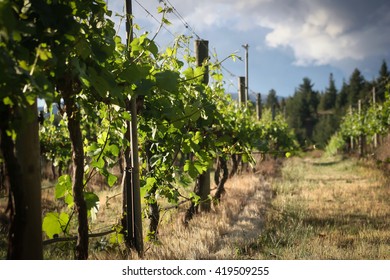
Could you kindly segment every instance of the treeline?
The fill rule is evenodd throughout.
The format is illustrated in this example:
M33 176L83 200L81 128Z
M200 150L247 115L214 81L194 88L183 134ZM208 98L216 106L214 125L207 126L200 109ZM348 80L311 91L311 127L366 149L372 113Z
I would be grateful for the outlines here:
M336 87L333 73L329 77L329 83L325 90L321 91L317 91L313 89L314 85L310 79L305 77L292 96L279 101L274 90L270 91L265 104L266 107L274 108L285 116L289 125L295 132L297 139L302 147L307 147L314 145L320 148L324 148L327 144L333 134L337 131L344 116L352 111L357 110L359 99L362 105L361 110L366 110L374 102L381 105L385 100L386 85L389 81L390 73L388 69L386 61L383 61L377 77L371 81L366 79L362 74L360 70L356 68L351 75L348 81L344 81L340 90Z

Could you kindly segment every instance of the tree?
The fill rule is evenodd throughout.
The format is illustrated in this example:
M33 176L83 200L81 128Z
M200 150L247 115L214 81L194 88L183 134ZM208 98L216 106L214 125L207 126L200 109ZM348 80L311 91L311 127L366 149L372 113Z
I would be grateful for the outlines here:
M359 99L363 99L365 95L365 90L364 92L365 84L366 82L359 69L356 68L352 74L350 78L348 87L347 91L348 95L348 104L354 106L357 104Z
M321 98L319 108L322 111L326 111L334 109L336 105L337 94L337 90L335 84L334 77L333 79L333 75L331 72L329 79L329 84L325 91L321 96Z
M268 94L266 101L266 107L272 109L274 105L275 106L277 107L275 108L279 108L279 103L277 97L276 91L273 89L271 89Z
M329 84L324 93L321 94L320 101L318 108L318 121L315 127L313 139L319 147L325 147L328 141L333 134L337 130L338 124L338 117L336 113L337 91L334 80L333 75L334 74L330 74L329 80Z
M339 114L348 104L348 86L346 82L344 81L341 89L336 99L336 109Z
M313 137L313 139L318 147L321 148L325 148L328 142L331 137L337 130L339 126L339 118L334 114L325 114L319 116L319 119L314 130Z
M294 129L298 139L301 145L306 145L312 142L313 131L316 123L318 119L317 113L317 109L319 102L319 98L317 92L313 90L313 85L309 78L304 78L302 83L296 91L293 97L288 99L286 103L287 119L290 126Z
M379 73L379 76L377 80L376 81L376 95L377 101L382 102L386 99L385 98L386 87L390 82L390 73L388 69L387 64L385 60L383 60Z

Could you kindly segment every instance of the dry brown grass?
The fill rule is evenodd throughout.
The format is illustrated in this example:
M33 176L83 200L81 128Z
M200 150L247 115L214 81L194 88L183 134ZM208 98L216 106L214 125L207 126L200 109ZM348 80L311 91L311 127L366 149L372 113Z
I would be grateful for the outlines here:
M177 209L162 211L158 242L145 242L145 252L144 259L390 259L390 187L382 173L366 163L351 159L310 157L287 159L280 173L278 169L280 162L267 161L256 168L255 173L236 176L227 181L226 192L218 206L213 206L211 212L199 214L185 227L182 222L183 216L187 205L182 205ZM92 232L104 231L119 223L121 208L120 187L100 192L100 208L96 218L90 223ZM109 236L90 239L90 259L140 259L136 254L125 249L123 245L112 245L108 242ZM45 246L45 259L73 259L74 242ZM54 211L61 208L61 202L53 202L53 189L46 189L43 196L45 211ZM147 218L144 222L144 236L147 235ZM264 180L264 176L276 176L270 181Z
M159 242L146 242L144 259L235 259L240 258L240 251L247 243L256 241L263 225L263 220L265 208L269 187L261 182L258 176L252 175L245 175L235 177L227 182L226 189L226 194L224 195L220 204L213 207L209 213L202 213L194 217L186 228L182 222L185 209L184 207L177 210L170 210L162 213L162 219L159 230ZM110 259L125 258L136 259L140 257L133 253L128 254L124 251L113 250L102 252L94 252L92 258L101 259Z
M267 219L267 226L258 243L261 253L254 255L259 258L296 259L390 259L390 186L381 172L362 162L356 160L326 159L303 159L295 158L286 162L282 171L283 177L273 182L277 195L273 203L273 210L268 212Z

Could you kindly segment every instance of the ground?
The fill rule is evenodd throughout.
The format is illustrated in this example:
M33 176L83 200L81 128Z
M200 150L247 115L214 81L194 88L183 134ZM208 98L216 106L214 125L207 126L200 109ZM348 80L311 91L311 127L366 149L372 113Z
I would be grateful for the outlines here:
M282 161L269 160L259 163L254 171L237 175L227 181L225 193L219 205L214 205L209 213L201 213L192 220L186 228L183 223L183 217L187 204L162 211L159 232L159 240L155 242L145 242L145 250L144 259L390 259L390 183L383 170L378 169L375 161L337 157L326 157L316 151L307 156L290 158ZM91 226L91 232L105 231L120 219L121 206L120 187L100 193L100 209ZM112 246L108 244L109 235L90 239L90 259L139 259L135 253L126 251L123 246ZM45 246L45 258L73 259L73 242ZM4 259L6 248L6 221L1 219L1 231L0 256ZM50 210L54 210L61 206L59 202L51 202L52 191L46 190L44 194L44 205ZM1 198L0 204L5 207L5 198ZM144 228L148 229L146 218Z

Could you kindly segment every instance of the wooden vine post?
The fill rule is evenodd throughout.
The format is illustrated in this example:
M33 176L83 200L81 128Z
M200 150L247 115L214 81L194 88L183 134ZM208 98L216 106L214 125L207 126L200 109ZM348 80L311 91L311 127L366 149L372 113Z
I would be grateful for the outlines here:
M238 84L239 88L238 97L240 106L245 105L247 100L246 100L245 82L245 78L244 76L240 76L239 78L238 76Z
M362 131L361 134L359 136L359 156L362 157L364 156L365 150L365 136ZM362 103L360 98L358 101L358 111L359 117L362 123L362 126L364 121L361 116L362 116Z
M137 116L136 96L133 95L126 103L126 110L130 112L131 116L131 121L126 121L127 130L125 136L125 138L130 145L131 146L126 148L124 155L125 159L125 170L122 185L124 195L123 196L123 212L124 218L122 223L124 230L126 243L128 247L136 249L136 250L141 257L144 251L143 246L142 220L140 190L139 166L138 145ZM132 22L132 0L125 0L126 8L126 19L127 45L128 51L130 54L130 44L133 39Z
M353 136L350 136L350 152L351 154L354 150L354 140ZM352 107L352 105L350 105L349 109L349 113L352 117L353 112Z
M9 192L8 210L10 217L10 221L8 241L7 259L18 260L35 260L43 258L42 241L42 233L41 226L42 222L41 211L41 184L40 151L37 116L37 102L21 110L21 106L14 111L18 113L19 121L23 121L16 131L17 135L16 142L13 141L11 136L7 134L7 130L13 129L9 125L13 120L9 108L0 103L0 146L7 174L6 180L7 180L10 188Z
M18 136L16 142L17 157L20 164L23 177L23 184L26 207L26 219L25 230L23 234L22 259L43 259L42 238L42 231L40 226L42 223L41 198L41 179L40 156L40 146L38 129L38 117L37 102L36 102L27 108L27 110L30 115L29 121L24 124L22 130L18 132Z
M272 105L271 111L272 115L272 121L274 121L276 117L276 104L275 103L273 104Z
M210 169L199 175L197 185L198 183L200 200L201 200L199 207L201 211L210 211L211 205L209 197L210 193ZM203 66L205 67L205 71L203 79L203 84L207 85L209 81L209 74L207 62L209 58L208 49L208 41L204 40L195 40L195 46L196 64L198 67Z
M247 44L241 46L245 49L245 105L247 109L249 98L249 70L248 72L249 64L249 57L248 59L249 53L249 45Z
M376 89L377 88L373 87L372 92L372 96L373 106L376 107ZM373 138L373 142L374 148L375 150L378 146L378 135L379 134L375 133Z
M257 120L261 120L262 116L261 95L260 93L257 94L256 103L256 110Z

